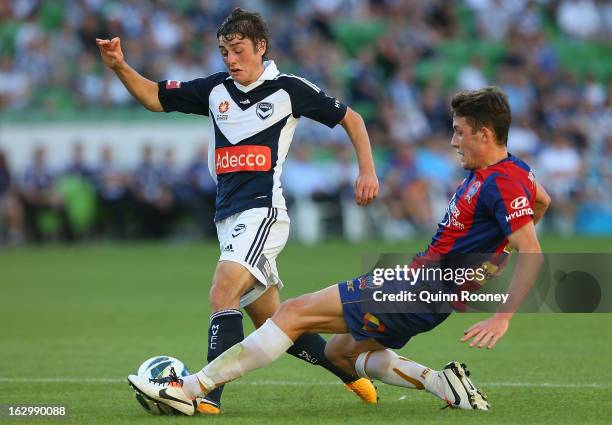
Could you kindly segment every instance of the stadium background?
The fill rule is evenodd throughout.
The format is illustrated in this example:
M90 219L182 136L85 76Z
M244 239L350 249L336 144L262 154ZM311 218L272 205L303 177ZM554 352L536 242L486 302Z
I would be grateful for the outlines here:
M206 118L149 113L134 103L113 74L102 67L94 38L120 35L128 63L151 79L191 79L224 69L213 37L218 25L235 4L261 11L271 27L271 55L282 71L304 76L360 112L367 121L381 183L381 196L374 205L362 210L351 205L351 184L356 172L349 143L341 131L302 120L283 177L293 223L293 239L278 261L286 287L282 297L294 296L360 273L361 254L376 252L416 252L424 247L462 174L449 147L450 123L446 109L451 93L497 83L509 94L514 118L509 141L510 150L532 164L538 178L553 196L553 208L540 230L544 250L556 252L610 252L612 245L612 5L605 1L580 0L554 1L367 1L363 0L277 1L194 1L0 0L0 288L1 352L8 361L0 365L0 403L67 404L71 413L67 423L155 423L139 411L122 378L148 356L165 353L178 356L193 368L203 363L208 311L206 293L218 251L210 221L213 185L196 153L206 144ZM536 423L606 423L612 393L609 354L612 328L609 315L535 315L517 316L508 336L493 353L471 352L455 342L477 315L457 315L434 333L417 338L402 353L436 367L456 356L469 362L496 408L486 416L457 412L438 414L436 401L416 392L383 387L380 410L359 406L322 372L287 359L232 386L226 395L226 411L218 422L253 422L340 423L350 412L366 422L471 422L516 423L518 413ZM38 174L31 168L35 151L45 155L46 171ZM102 149L112 153L113 165L102 166ZM151 163L141 165L146 146L151 146ZM48 204L27 205L43 198Z

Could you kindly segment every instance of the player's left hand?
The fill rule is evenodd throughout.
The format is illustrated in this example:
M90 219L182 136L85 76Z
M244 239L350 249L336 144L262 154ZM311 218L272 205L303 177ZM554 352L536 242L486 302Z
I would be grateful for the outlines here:
M378 178L374 172L369 172L365 173L360 173L356 180L354 185L355 197L356 203L361 206L367 205L377 197L379 188Z
M461 342L465 342L472 339L469 345L470 348L477 345L478 348L482 348L486 345L488 349L492 349L500 338L506 333L509 325L509 318L502 315L496 315L488 319L477 323L464 331L464 335L461 339Z

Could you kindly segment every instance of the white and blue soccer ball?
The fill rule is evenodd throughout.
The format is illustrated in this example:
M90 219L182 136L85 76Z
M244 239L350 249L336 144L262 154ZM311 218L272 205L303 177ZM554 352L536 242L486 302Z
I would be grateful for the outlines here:
M177 376L182 377L189 375L189 371L183 362L171 356L155 356L143 362L137 370L137 375L149 379L157 379L169 376L173 367ZM154 415L172 415L176 412L171 408L148 398L142 394L136 393L137 400L144 410Z

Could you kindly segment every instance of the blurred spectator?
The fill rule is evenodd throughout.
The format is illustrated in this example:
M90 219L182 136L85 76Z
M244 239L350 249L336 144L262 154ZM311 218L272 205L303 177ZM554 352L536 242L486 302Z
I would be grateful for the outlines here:
M32 163L26 170L21 188L21 198L24 206L25 214L26 231L30 240L41 243L44 239L45 233L42 228L45 219L51 217L51 222L55 216L59 221L60 237L65 241L74 241L74 236L63 198L58 192L56 186L56 180L49 170L46 163L46 152L44 148L39 147L34 150Z
M511 12L508 8L508 2L504 2L499 0L468 0L467 4L476 12L479 32L482 37L486 39L492 39L499 40L505 38L509 29L511 22Z
M297 141L292 153L287 160L283 175L283 186L286 190L288 208L297 212L296 221L296 226L299 238L306 242L312 242L320 237L320 233L325 229L325 235L340 235L342 230L341 197L341 190L346 188L341 179L337 181L334 177L342 178L342 173L348 170L336 169L329 169L324 161L314 162L312 149L305 141Z
M13 187L11 174L7 158L4 152L0 151L0 246L4 240L10 245L15 245L23 242L24 228L24 212L20 201Z
M21 72L15 67L11 58L9 55L0 55L0 108L5 109L17 109L26 106L28 98L30 94L31 87L28 75Z
M476 90L488 86L487 80L483 72L483 61L481 57L476 56L471 59L470 63L462 68L459 73L457 78L458 88L465 90Z
M76 142L72 148L71 161L67 168L64 171L64 175L75 177L78 177L89 183L89 182L93 182L93 170L86 165L84 156L83 145L81 142Z
M556 230L569 235L573 230L576 208L576 202L579 198L581 189L580 180L582 169L582 161L580 155L572 145L566 134L558 132L553 135L552 143L541 152L537 166L538 178L545 182L545 186L552 199L548 220L554 219Z
M326 180L325 175L320 168L314 162L312 158L312 148L304 141L296 141L292 153L287 160L284 167L283 180L283 186L286 190L289 204L293 200L303 198L312 198L314 194L323 192L329 190L326 185L335 186L335 182Z
M396 226L400 226L407 220L419 230L428 231L432 222L432 213L429 200L427 183L419 175L413 146L408 145L398 145L394 151L389 169L384 179L383 188L381 192L391 219Z
M449 119L449 109L447 101L441 89L441 82L437 79L432 79L424 90L421 102L421 107L425 115L426 115L429 126L432 133L444 132L448 132L451 126Z
M535 153L539 151L539 145L540 141L537 133L530 124L528 115L524 114L520 114L513 117L513 123L510 128L508 138L508 149L513 155L517 156L526 161L527 156L532 157Z
M201 145L197 151L194 160L189 165L186 171L187 190L183 198L183 202L198 222L203 235L210 238L216 237L216 229L214 222L216 195L216 185L211 176L208 165L208 149L206 145Z
M100 152L100 159L95 175L96 190L98 198L99 212L98 226L100 231L104 234L111 235L123 239L127 236L127 224L130 202L128 192L129 180L127 175L114 163L113 152L110 146L104 146Z
M140 224L140 236L145 237L159 237L167 235L169 221L174 203L172 192L164 185L160 169L154 162L153 149L149 144L143 146L141 162L133 173L132 180L132 194L138 214L143 220L139 220Z
M602 29L602 23L600 13L595 2L591 0L563 0L560 5L557 11L557 18L561 29L569 35L581 38L592 38L598 35Z

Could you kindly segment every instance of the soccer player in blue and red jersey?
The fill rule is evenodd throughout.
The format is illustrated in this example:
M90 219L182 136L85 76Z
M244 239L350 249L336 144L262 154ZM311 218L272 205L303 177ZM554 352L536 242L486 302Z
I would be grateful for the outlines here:
M394 385L426 390L455 408L489 410L489 403L472 382L464 365L454 361L437 371L395 354L390 348L401 348L415 335L432 330L450 314L446 304L426 306L425 311L381 312L368 310L372 305L364 294L371 290L372 274L365 275L285 302L270 320L240 343L231 348L199 372L181 379L171 378L157 382L161 387L134 376L127 378L148 396L187 414L192 414L191 400L278 358L305 332L336 333L325 348L327 357L348 372ZM497 258L509 244L520 253L518 260L509 285L506 301L495 315L466 329L461 341L471 340L469 346L493 348L508 329L509 322L533 284L542 263L541 250L534 227L547 209L550 198L536 181L528 165L507 152L507 138L511 115L506 95L495 86L456 94L451 101L454 134L451 143L459 155L462 167L470 171L453 196L438 230L428 248L413 260L411 265L438 264L440 260L486 254L486 258ZM413 291L438 291L452 293L458 283L432 282L422 281L411 287ZM397 289L393 282L385 283L377 289L383 293L394 293Z

